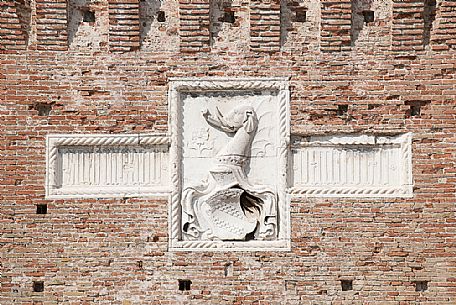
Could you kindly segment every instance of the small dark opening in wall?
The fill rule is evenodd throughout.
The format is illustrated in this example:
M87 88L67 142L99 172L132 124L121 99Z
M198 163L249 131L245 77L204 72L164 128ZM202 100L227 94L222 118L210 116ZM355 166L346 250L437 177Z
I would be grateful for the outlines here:
M306 11L307 13L306 9L302 8L296 10L296 22L306 22Z
M47 204L37 204L36 207L36 214L47 214Z
M151 239L152 242L158 242L159 241L159 237L157 236L153 236Z
M347 114L348 110L348 105L338 105L337 112L336 112L338 116L341 116Z
M370 10L366 10L362 12L364 18L364 22L367 23L375 22L374 21L375 17L374 13L375 12Z
M43 292L44 290L44 282L42 281L34 281L33 284L33 291L36 292Z
M52 104L37 102L31 107L30 108L38 111L38 116L48 116L50 113L52 109Z
M427 290L428 288L428 281L415 281L415 291L418 292L423 292Z
M426 105L430 103L430 101L405 101L405 105L408 105L410 108L411 109L407 111L406 116L409 117L415 116L416 117L421 115L421 108Z
M157 21L160 22L165 22L166 20L166 16L164 11L158 11L157 16Z
M227 276L232 276L233 274L233 264L230 262L229 262L225 264L224 269L224 275Z
M285 280L285 290L289 291L291 290L295 290L297 285L297 281L295 280Z
M368 110L371 110L377 108L382 106L379 104L368 104Z
M353 281L351 280L341 280L341 285L342 291L348 291L353 290Z
M411 105L410 108L410 115L413 116L419 116L421 113L421 106L419 105Z
M191 280L178 280L179 288L180 291L187 291L191 289L191 282L192 284Z
M235 16L234 11L224 11L224 16L223 14L222 22L229 23L234 23L235 21Z
M86 10L84 11L83 12L83 22L95 22L95 13L91 11L87 10Z

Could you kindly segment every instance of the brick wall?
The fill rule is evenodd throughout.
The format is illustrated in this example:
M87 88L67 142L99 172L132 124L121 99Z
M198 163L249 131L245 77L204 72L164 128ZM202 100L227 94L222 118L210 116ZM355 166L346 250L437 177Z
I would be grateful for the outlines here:
M438 25L437 25L432 39L434 43L433 50L441 50L445 51L451 48L455 49L456 43L456 1L450 0L443 0L439 2L439 8L436 14L437 14Z
M392 45L395 50L405 51L418 50L423 48L424 30L424 19L423 21L424 4L423 0L409 0L405 1L401 0L396 0L393 5L393 27L392 31L393 39Z
M109 0L109 46L111 51L116 52L138 50L140 43L139 7L139 0Z
M254 0L250 2L250 32L251 48L255 51L276 52L280 50L280 1L275 0L265 1Z
M180 29L180 48L181 52L187 52L208 51L210 44L210 29L209 31L210 23L210 0L180 0L179 3Z
M2 1L0 4L0 50L22 50L26 48L28 43L28 33L26 24L27 20L22 20L21 16L17 11L23 11L25 16L29 11L29 6L25 1L22 3L18 1Z
M62 51L67 50L67 1L63 0L36 0L36 25L37 47L39 50Z
M321 51L326 52L340 51L345 50L345 51L350 49L351 41L350 35L351 23L351 1L338 1L328 0L330 1L323 0L321 3Z
M348 2L339 3L303 1L308 10L307 22L297 22L290 11L281 18L282 39L280 49L274 39L274 51L260 52L271 43L268 37L255 48L236 50L210 48L208 1L180 1L178 10L165 10L168 20L179 19L180 48L169 48L167 37L174 35L174 23L158 25L156 30L164 31L163 39L152 47L137 49L136 2L123 2L127 8L117 9L107 5L99 5L116 20L130 20L122 24L127 43L115 43L108 27L100 29L110 40L109 48L73 47L67 52L66 2L37 0L31 12L31 33L36 32L38 47L23 47L18 18L11 1L2 2L0 34L14 29L15 35L2 35L0 61L0 204L0 304L306 304L370 304L405 305L418 304L449 305L456 303L456 57L452 35L453 1L438 1L428 43L423 43L426 28L419 16L424 9L424 3L393 2L392 13L373 25L363 25L363 38L350 48L350 6ZM326 199L310 198L291 201L292 248L290 252L168 252L168 208L166 199L136 198L47 200L44 196L45 159L45 136L49 133L105 133L166 132L168 128L167 82L169 78L178 76L208 77L213 76L290 76L292 133L302 135L342 133L371 133L382 134L413 133L413 161L414 197L407 199ZM179 291L178 280L192 280L191 291ZM33 282L44 281L44 292L33 292ZM36 214L37 204L47 204L48 214ZM343 291L342 281L352 281L352 290ZM415 291L423 287L418 282L428 282L426 291ZM410 24L417 25L418 31L409 32ZM245 31L243 38L250 42L250 31ZM220 35L230 35L231 31L220 31ZM274 3L273 20L278 16Z

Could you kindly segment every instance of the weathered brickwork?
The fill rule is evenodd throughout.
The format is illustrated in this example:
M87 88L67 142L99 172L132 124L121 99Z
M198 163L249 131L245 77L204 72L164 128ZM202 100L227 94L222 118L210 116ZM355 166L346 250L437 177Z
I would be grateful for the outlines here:
M399 0L394 2L393 9L393 28L392 32L393 38L393 47L398 50L410 50L423 48L424 30L424 21L423 17L424 7L424 1L422 0L414 1L416 0L406 1Z
M0 304L301 304L308 305L323 304L456 305L456 95L455 1L437 0L434 12L426 12L426 2L392 1L380 13L375 5L370 8L348 2L309 1L281 3L281 22L277 23L277 8L274 0L274 25L258 34L257 47L235 49L235 39L228 37L223 44L211 43L210 0L180 0L178 5L165 0L158 10L165 11L166 21L150 24L161 28L162 36L155 44L144 44L139 23L141 2L127 0L114 2L119 8L93 1L96 21L77 24L87 32L93 26L93 36L80 36L75 44L70 44L66 0L35 0L30 3L31 12L20 11L24 1L0 1L0 130ZM292 135L326 135L338 133L394 134L412 132L414 197L405 199L308 198L291 201L291 252L168 252L168 203L166 198L71 199L45 200L45 136L50 133L165 133L168 129L167 79L182 76L199 77L225 76L236 77L290 77ZM228 25L251 30L219 31L220 35L237 35L248 44L251 40L253 8L242 5L234 15L241 21ZM361 10L374 9L376 20L360 25L360 16L352 17L353 8ZM180 292L178 280L191 280L191 290ZM306 21L296 20L296 7L306 8ZM358 22L359 37L353 41L352 19ZM43 281L44 291L34 292L33 283ZM47 214L37 214L37 205L47 204ZM114 35L113 20L121 22ZM83 39L96 38L96 46ZM110 16L97 25L99 16ZM280 44L275 36L277 29L281 33Z
M434 44L433 49L436 50L448 50L448 48L455 48L456 44L456 1L452 0L442 0L439 4L439 9L435 11L437 22L434 34L432 38Z
M2 1L0 4L1 11L0 20L1 27L0 36L0 48L3 50L21 50L27 48L28 38L27 24L31 21L26 19L30 16L30 5L25 1L21 2L17 1Z
M38 44L37 46L38 50L62 51L67 49L67 42L68 38L67 31L67 1L63 0L36 0L35 4L36 10L36 37Z
M280 48L280 1L276 0L264 1L254 0L250 2L250 26L251 46L252 50L256 51L277 52Z
M116 52L121 51L130 51L138 49L140 44L139 8L139 0L109 0L109 42L110 50Z
M351 1L341 1L323 0L321 3L321 49L324 52L328 52L346 50L350 50L351 40L350 36L351 22Z
M209 51L210 39L210 0L180 0L179 3L180 29L180 48L181 52L186 52Z

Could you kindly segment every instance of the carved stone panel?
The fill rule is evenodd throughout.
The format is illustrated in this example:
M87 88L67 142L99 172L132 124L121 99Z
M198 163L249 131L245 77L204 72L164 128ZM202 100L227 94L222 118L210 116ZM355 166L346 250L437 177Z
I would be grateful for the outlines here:
M47 139L47 175L46 194L48 198L95 197L117 197L167 195L169 182L168 171L168 145L169 139L165 137L146 135L103 135L49 135Z
M289 93L286 79L222 79L210 80L188 79L175 79L170 82L169 101L171 109L170 121L172 136L171 154L173 167L172 180L173 186L170 215L170 247L175 250L206 250L289 249L289 205L286 192L286 173L289 138Z
M411 134L407 133L398 136L341 135L317 137L294 137L292 144L292 158L293 168L291 182L293 186L290 190L291 194L295 196L322 197L412 197L411 154Z

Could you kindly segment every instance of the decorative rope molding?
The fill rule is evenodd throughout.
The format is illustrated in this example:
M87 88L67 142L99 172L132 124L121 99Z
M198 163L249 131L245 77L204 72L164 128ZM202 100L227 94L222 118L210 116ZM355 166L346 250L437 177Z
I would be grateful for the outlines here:
M171 129L171 146L170 150L171 164L171 176L172 190L169 211L169 249L177 251L199 251L210 250L219 251L230 250L251 251L269 249L286 250L290 249L290 229L289 206L290 198L286 191L287 185L287 169L289 149L290 129L289 89L288 78L216 78L212 79L176 78L171 78L169 84L168 103L170 108L169 125ZM258 91L263 90L274 93L272 97L277 104L278 122L270 122L278 125L279 139L277 150L278 154L277 183L278 205L277 209L279 225L277 240L254 240L246 242L232 242L211 240L193 241L183 241L181 231L181 217L182 209L181 204L182 182L182 113L183 103L181 99L183 93L194 92L238 92Z
M162 158L168 159L168 148L170 140L169 136L148 134L52 134L47 136L46 164L47 168L46 187L46 197L51 199L66 198L77 198L82 197L87 198L110 197L165 196L169 194L167 179L162 174L158 177L152 179L149 172L152 168L139 169L137 175L142 174L142 180L150 179L150 181L134 181L133 166L145 166L140 162L148 162L146 158L160 158L153 164L160 164L160 174L168 167L167 161ZM108 162L99 155L104 154L106 158L113 157L109 164L115 164L116 173L104 171L96 166L101 162ZM74 162L81 162L84 178L78 169L71 170L75 167ZM65 160L64 151L70 159L73 154L78 155L78 159ZM66 176L79 175L78 179L74 178L64 181ZM156 179L166 179L160 182ZM145 161L139 161L141 157ZM126 175L130 175L127 180ZM103 181L108 184L103 185Z
M171 183L172 187L171 200L170 202L168 223L170 228L169 237L170 247L177 242L181 236L180 232L181 224L181 207L180 203L181 199L181 180L180 176L181 170L181 156L178 149L181 145L181 141L180 137L181 131L179 123L181 119L181 112L178 105L179 93L177 90L170 90L169 95L170 118L169 125L171 129L171 135L172 143L170 151L171 161Z
M272 251L289 251L289 243L283 239L278 241L252 241L247 243L245 242L214 241L178 241L173 245L176 247L169 249L175 251L205 251L209 250L216 251L236 250L245 251L257 251L262 248L266 248Z
M182 78L170 78L170 90L181 92L186 91L209 91L236 90L242 91L253 90L288 90L288 78L282 78L240 78L236 79L230 78L204 79ZM266 89L265 85L266 81L268 84Z
M357 195L391 195L391 197L396 197L400 194L406 194L406 189L400 188L387 188L383 189L379 188L364 189L344 188L343 187L335 189L323 188L319 189L313 188L315 189L303 189L298 187L294 187L289 189L289 193L293 195L305 195L309 196L326 195L349 195L351 198ZM383 196L381 197L387 197Z
M279 158L280 162L279 167L279 179L278 183L279 187L278 189L279 195L279 210L284 212L279 217L280 222L279 227L279 238L285 239L289 240L290 232L289 206L290 202L287 196L286 191L288 184L287 178L288 176L288 158L290 147L290 100L289 102L290 93L288 89L284 90L281 90L279 94L279 129L280 137Z

